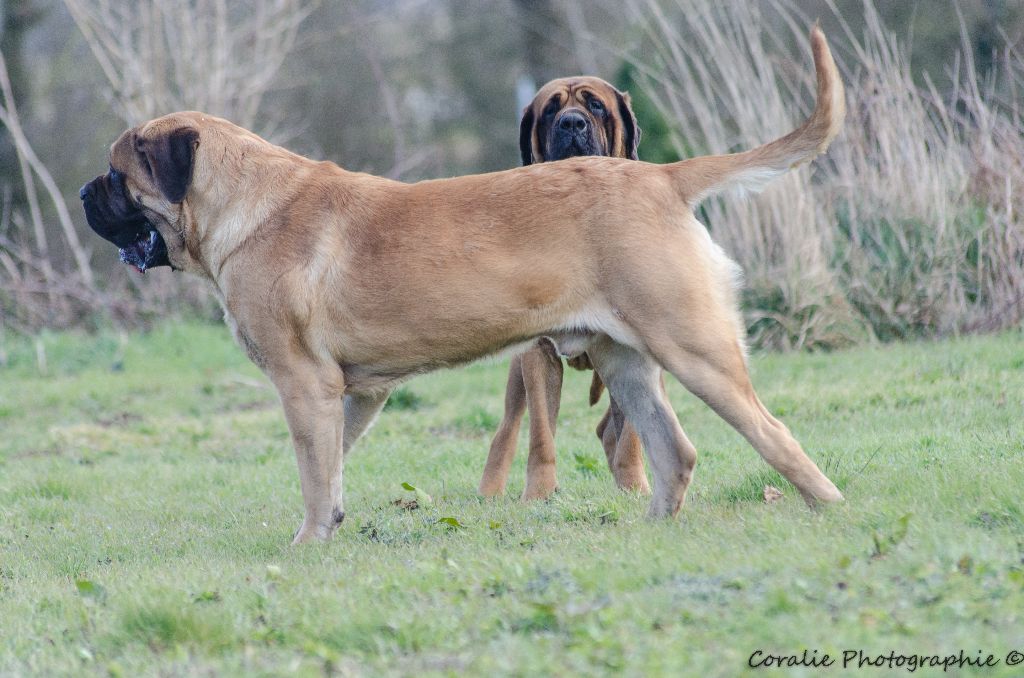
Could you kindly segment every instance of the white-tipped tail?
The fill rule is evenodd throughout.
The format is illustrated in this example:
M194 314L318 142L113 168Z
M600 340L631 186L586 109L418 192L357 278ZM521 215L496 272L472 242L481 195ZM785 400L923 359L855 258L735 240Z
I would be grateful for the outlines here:
M779 139L745 152L724 155L699 157L664 166L689 204L694 207L709 196L731 188L757 192L772 180L784 174L792 168L809 161L825 151L840 130L846 111L844 87L823 33L818 26L814 26L810 36L817 80L817 96L815 108L810 117L794 131Z

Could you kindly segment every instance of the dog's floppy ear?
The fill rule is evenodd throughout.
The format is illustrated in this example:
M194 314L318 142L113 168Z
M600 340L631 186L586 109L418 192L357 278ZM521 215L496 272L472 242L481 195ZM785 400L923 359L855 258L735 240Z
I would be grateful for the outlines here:
M619 115L622 121L624 138L623 139L623 146L629 159L638 160L637 150L641 136L641 130L638 125L631 104L631 100L628 92L621 92L616 89L616 94Z
M195 151L199 142L199 131L193 127L183 126L165 133L157 133L144 138L140 136L136 141L137 149L144 154L154 181L167 200L172 203L182 203L192 182Z
M520 125L519 144L522 161L524 166L533 164L534 160L533 153L533 139L535 120L535 116L533 104L532 103L524 109Z

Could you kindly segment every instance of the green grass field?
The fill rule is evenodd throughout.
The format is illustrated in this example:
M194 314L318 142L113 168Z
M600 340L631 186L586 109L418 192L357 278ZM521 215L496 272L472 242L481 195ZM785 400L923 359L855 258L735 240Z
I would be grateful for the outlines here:
M43 335L47 374L39 374L35 344L7 338L0 376L0 674L221 675L339 674L636 675L839 674L843 650L880 654L994 655L999 664L970 671L985 676L1023 675L1005 656L1024 647L1024 341L1022 333L808 355L755 355L751 372L762 398L844 491L848 502L816 516L734 431L675 383L669 385L673 405L700 454L694 481L679 521L646 521L646 499L615 490L593 431L602 410L585 406L589 375L568 372L558 439L560 490L550 502L520 504L525 454L523 439L506 499L483 500L474 493L492 432L500 416L506 360L420 378L407 384L348 461L345 477L347 519L331 544L289 547L302 513L297 473L284 419L273 390L219 326L165 325L146 335ZM831 668L747 669L752 653L801 654L805 648L838 659ZM432 496L413 511L400 501L415 498L404 482ZM762 502L766 483L786 492L777 504ZM901 675L907 669L881 667L868 675Z

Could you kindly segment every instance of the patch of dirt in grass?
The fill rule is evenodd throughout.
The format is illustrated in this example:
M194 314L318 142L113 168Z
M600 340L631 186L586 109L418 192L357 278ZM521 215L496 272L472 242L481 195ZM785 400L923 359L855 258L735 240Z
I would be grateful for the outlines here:
M120 427L139 422L143 420L142 416L135 413L124 411L120 411L107 416L101 417L95 423L104 428Z
M61 451L54 445L38 448L30 448L11 454L10 459L14 460L51 457L56 457L61 455Z
M418 501L415 499L406 499L400 498L392 501L391 504L402 510L412 511L420 508Z

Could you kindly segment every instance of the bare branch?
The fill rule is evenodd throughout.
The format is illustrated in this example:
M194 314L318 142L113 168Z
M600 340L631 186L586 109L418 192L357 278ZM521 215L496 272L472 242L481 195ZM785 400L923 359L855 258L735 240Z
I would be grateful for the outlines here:
M319 0L251 0L231 4L223 0L182 0L169 7L165 0L65 0L65 3L108 81L109 95L119 116L130 125L176 110L194 109L225 117L245 127L255 127L260 105L285 59L294 46L300 25Z
M22 129L13 97L4 57L0 52L0 92L4 100L0 106L0 122L9 130L17 151L29 200L31 214L42 258L48 260L49 253L42 227L42 217L32 175L33 171L43 184L53 204L67 244L76 262L79 273L85 283L90 289L94 287L94 279L89 261L78 237L63 197L51 174L36 154Z

